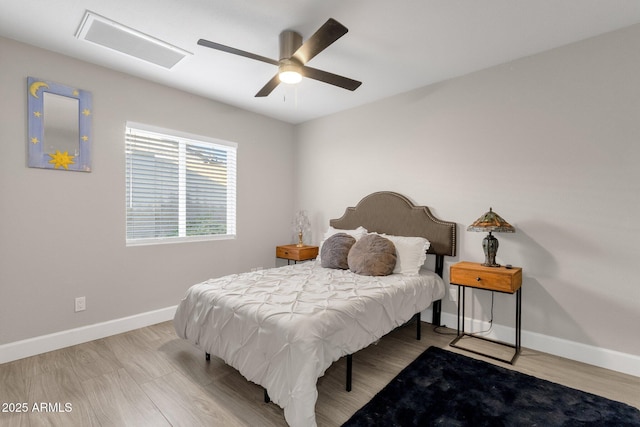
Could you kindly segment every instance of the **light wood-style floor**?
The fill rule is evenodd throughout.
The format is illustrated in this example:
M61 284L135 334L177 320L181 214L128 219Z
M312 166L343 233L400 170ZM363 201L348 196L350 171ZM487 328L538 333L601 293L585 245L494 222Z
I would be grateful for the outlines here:
M245 380L239 373L215 358L207 363L202 352L176 336L170 321L157 325L1 365L0 370L0 410L11 410L10 403L27 403L29 409L25 414L0 412L0 426L205 426L286 426L282 409L272 403L264 404L262 388ZM422 341L415 340L415 324L411 323L394 331L375 344L354 355L353 390L348 394L344 389L346 364L344 358L333 364L318 382L319 396L316 409L318 426L339 426L368 401L407 365L429 346L436 346L473 356L463 351L447 348L452 336L434 332L429 324L424 323ZM514 368L519 371L640 407L640 378L598 368L530 350L524 349ZM33 412L33 406L43 402L54 412ZM66 403L71 404L71 412L64 412ZM446 334L454 331L442 329ZM494 363L510 368L507 364Z

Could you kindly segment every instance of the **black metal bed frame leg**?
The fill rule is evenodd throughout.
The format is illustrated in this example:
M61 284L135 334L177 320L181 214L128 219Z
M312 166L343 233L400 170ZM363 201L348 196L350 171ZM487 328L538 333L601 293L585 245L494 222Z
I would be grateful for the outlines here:
M416 340L421 340L421 314L419 311L416 315Z
M432 324L435 326L441 326L441 306L442 300L433 301ZM444 255L436 254L435 265L435 272L443 279L444 267Z
M264 402L266 403L270 403L271 401L267 391L265 387L264 392ZM206 352L205 353L205 357L206 361L210 361L211 356L210 353Z
M352 356L353 355L349 354L346 361L347 365L346 370L346 391L349 392L352 390Z
M438 300L433 302L432 320L432 324L435 326L441 326L441 308L442 300Z

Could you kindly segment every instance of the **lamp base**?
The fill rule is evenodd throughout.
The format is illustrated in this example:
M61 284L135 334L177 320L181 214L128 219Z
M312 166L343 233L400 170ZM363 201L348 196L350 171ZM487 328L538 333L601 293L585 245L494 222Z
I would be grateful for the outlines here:
M496 263L493 264L483 263L480 265L487 267L501 267L501 265Z
M484 238L482 243L485 256L485 262L481 265L488 267L500 267L500 265L495 262L497 251L499 244L498 239L496 238L490 233Z

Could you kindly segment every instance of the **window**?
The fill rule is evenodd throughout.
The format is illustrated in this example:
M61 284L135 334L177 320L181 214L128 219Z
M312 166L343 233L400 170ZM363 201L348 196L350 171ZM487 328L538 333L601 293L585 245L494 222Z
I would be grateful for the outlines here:
M234 238L236 233L236 144L135 123L127 123L125 135L126 169L126 233L127 245L225 238Z

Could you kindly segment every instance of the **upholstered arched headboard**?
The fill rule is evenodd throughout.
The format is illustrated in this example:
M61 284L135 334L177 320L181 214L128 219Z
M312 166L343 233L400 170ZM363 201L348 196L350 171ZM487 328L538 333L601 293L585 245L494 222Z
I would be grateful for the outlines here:
M456 223L441 220L432 215L428 207L424 206L415 206L407 197L394 192L384 191L370 194L362 199L355 207L348 207L341 218L330 220L330 225L335 228L344 229L354 229L361 225L370 232L386 233L392 235L425 237L431 244L427 253L442 256L456 256Z

